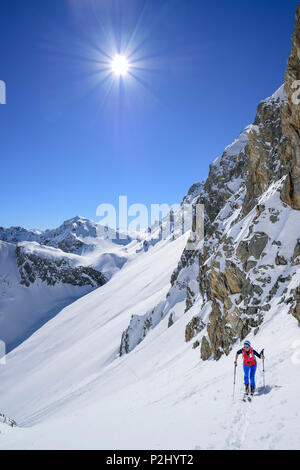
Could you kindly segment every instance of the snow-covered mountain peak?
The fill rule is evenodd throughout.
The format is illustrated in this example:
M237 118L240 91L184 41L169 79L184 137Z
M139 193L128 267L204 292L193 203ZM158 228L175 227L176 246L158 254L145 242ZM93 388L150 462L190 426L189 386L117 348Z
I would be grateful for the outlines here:
M228 145L225 149L222 157L219 157L219 159L215 160L214 164L221 163L221 158L223 163L224 159L228 162L232 161L230 159L225 157L233 157L239 155L239 153L244 151L248 141L249 132L253 129L253 125L251 124L247 126L246 127L232 143Z
M282 84L271 96L263 100L263 103L275 106L281 106L282 103L286 101L287 98L284 89L284 84Z

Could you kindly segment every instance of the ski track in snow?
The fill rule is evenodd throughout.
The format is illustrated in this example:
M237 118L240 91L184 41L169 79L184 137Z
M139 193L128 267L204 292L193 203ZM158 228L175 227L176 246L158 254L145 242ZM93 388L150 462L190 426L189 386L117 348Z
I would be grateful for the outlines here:
M236 410L233 415L233 417L228 436L225 440L226 448L230 450L231 449L241 449L245 439L250 422L251 413L250 406L253 404L247 401L247 402L236 405Z

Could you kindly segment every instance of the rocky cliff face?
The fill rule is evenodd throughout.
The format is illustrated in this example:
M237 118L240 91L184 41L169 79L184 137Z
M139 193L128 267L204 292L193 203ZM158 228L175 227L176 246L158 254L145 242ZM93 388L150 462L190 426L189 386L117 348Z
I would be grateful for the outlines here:
M285 79L285 83L284 87L287 98L286 104L282 107L282 126L283 132L286 138L286 146L282 154L282 162L286 169L287 177L283 186L281 194L282 200L289 204L294 209L300 210L300 102L299 98L300 76L300 4L296 10L294 31L292 38L292 49L288 61Z
M143 317L133 317L121 340L120 354L127 353L147 336L153 327L159 322L165 322L166 328L185 315L187 319L184 342L193 341L193 348L199 348L201 359L206 360L212 357L219 359L222 354L228 354L236 342L242 340L252 331L256 334L264 321L279 307L285 308L300 324L300 266L299 238L300 216L299 158L300 154L300 104L294 105L292 83L300 78L300 6L296 13L296 23L284 86L258 105L256 117L252 125L248 126L211 166L207 180L201 186L200 194L193 203L205 204L205 236L195 251L184 250L177 269L172 273L170 290L165 302L155 307Z
M283 86L269 98L261 102L257 108L257 113L250 133L246 150L248 177L246 183L246 193L243 205L243 215L247 215L252 208L256 205L258 197L262 195L272 182L280 178L284 173L284 169L280 163L279 153L283 151L285 140L282 132L281 109L286 102L284 90Z
M16 252L16 257L21 279L21 284L27 287L39 280L46 283L49 286L53 286L60 283L75 286L89 286L93 288L99 287L106 283L106 277L100 272L90 267L81 266L73 267L68 259L64 258L63 256L59 259L53 259L38 255L34 253L27 253L25 248L17 245Z

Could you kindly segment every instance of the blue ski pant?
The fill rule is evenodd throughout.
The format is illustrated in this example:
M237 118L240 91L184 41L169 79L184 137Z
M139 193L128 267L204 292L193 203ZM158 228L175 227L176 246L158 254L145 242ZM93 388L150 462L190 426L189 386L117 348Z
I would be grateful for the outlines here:
M257 364L256 364L252 366L248 366L244 364L243 366L244 370L244 381L245 385L249 385L249 374L250 376L250 382L251 386L255 388L255 375L257 367Z

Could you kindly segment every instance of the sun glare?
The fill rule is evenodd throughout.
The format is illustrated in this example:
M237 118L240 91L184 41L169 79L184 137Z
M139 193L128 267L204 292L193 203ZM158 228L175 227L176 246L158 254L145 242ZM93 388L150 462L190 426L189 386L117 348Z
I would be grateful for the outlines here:
M129 68L129 64L128 61L125 56L124 56L117 54L114 58L111 64L112 70L115 74L119 76L124 75L128 72Z

